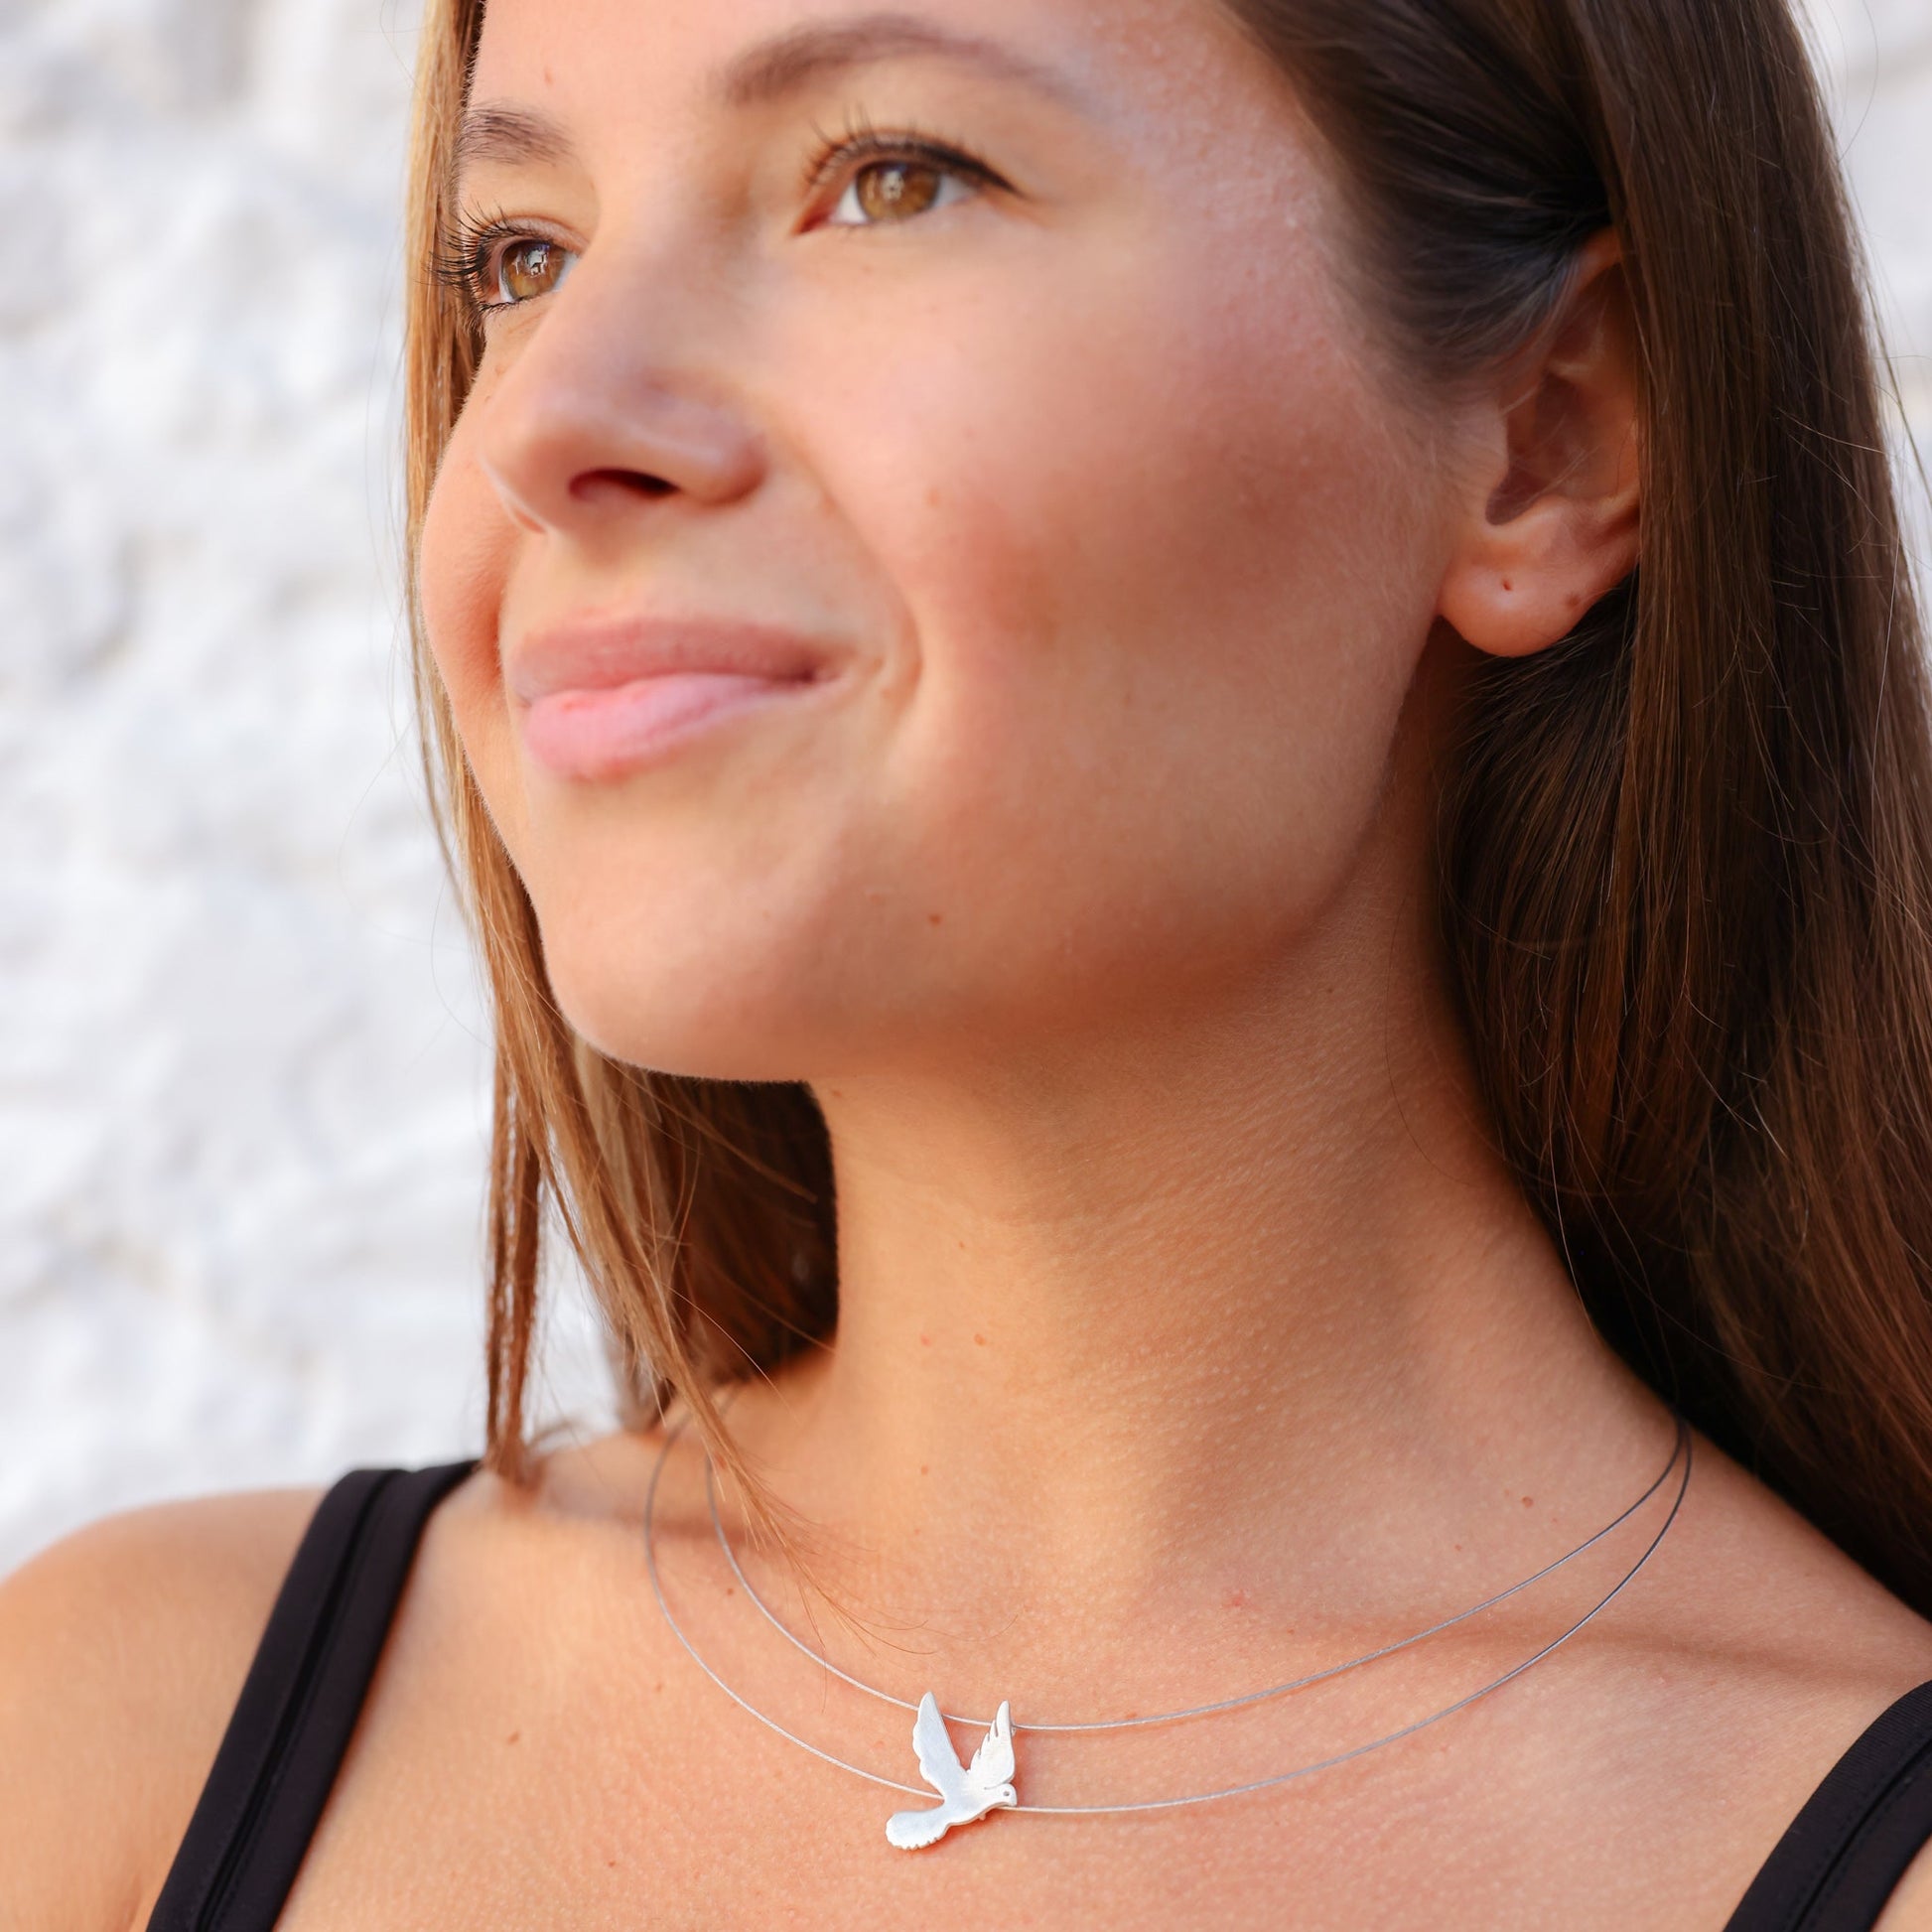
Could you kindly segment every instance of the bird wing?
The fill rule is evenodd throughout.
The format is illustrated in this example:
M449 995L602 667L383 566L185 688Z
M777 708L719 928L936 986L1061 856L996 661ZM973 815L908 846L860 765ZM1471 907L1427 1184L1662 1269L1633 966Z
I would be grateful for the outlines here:
M973 1758L967 1773L968 1784L982 1791L996 1788L1011 1781L1015 1774L1016 1762L1009 1703L1002 1701L992 1725Z
M913 1733L913 1741L921 1775L944 1797L950 1799L964 1795L965 1776L933 1695L929 1691L921 1698Z

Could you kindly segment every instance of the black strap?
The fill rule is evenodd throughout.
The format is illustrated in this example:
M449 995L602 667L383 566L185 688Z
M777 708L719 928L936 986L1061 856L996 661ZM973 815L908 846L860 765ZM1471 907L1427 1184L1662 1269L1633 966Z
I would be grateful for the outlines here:
M1790 1826L1730 1919L1725 1932L1870 1932L1914 1858L1932 1839L1932 1683L1906 1694L1883 1713L1846 1752Z
M291 1563L209 1775L149 1924L149 1932L270 1932L292 1886L349 1742L428 1516L439 1501L477 1466L468 1461L416 1470L362 1469L344 1475L324 1497Z

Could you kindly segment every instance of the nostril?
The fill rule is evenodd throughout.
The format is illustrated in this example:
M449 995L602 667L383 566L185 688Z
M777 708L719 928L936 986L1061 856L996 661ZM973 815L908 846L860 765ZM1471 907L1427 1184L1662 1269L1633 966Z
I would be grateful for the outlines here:
M659 498L676 492L677 485L663 478L649 473L620 469L602 469L585 473L572 481L569 493L578 501L590 502L612 494L632 497Z

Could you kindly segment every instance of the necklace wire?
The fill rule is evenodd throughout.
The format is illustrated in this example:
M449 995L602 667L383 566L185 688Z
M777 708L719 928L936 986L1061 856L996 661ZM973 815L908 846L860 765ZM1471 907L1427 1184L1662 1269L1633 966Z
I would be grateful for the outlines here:
M1605 1609L1632 1583L1657 1550L1677 1518L1689 1487L1695 1443L1688 1426L1680 1417L1671 1460L1660 1477L1633 1508L1590 1540L1591 1544L1624 1520L1662 1485L1682 1452L1683 1472L1664 1523L1630 1569L1597 1603L1556 1637L1497 1678L1431 1715L1348 1750L1264 1778L1197 1793L1136 1802L1071 1806L1018 1805L1006 1808L1020 1813L1046 1816L1120 1815L1176 1809L1274 1788L1326 1769L1330 1769L1426 1729L1499 1690L1571 1640ZM687 1415L666 1432L646 1492L643 1521L644 1557L652 1592L668 1629L706 1677L759 1723L816 1758L874 1784L926 1801L929 1790L897 1781L839 1757L801 1737L752 1704L703 1657L671 1612L657 1568L654 1538L655 1500L668 1453L690 1421ZM1398 1649L1475 1613L1469 1610L1414 1637L1304 1681L1311 1683ZM1496 1602L1515 1592L1512 1588L1489 1601ZM1013 1729L1050 1727L1015 1725ZM1254 1701L1252 1697L1233 1701L1237 1704ZM1202 1712L1226 1707L1206 1706ZM1090 1726L1050 1726L1065 1729Z
M1239 1709L1285 1696L1393 1655L1496 1606L1579 1558L1629 1520L1665 1485L1685 1448L1685 1427L1680 1421L1669 1460L1641 1496L1597 1532L1538 1571L1493 1595L1432 1625L1358 1657L1257 1691L1198 1706L1120 1720L1071 1723L1010 1722L1013 1732L1089 1733L1166 1725ZM744 1572L718 1512L712 1458L705 1456L706 1501L716 1538L733 1575L752 1604L786 1641L837 1679L871 1697L913 1714L920 1708L915 1702L900 1699L853 1676L806 1643L769 1608ZM992 1720L942 1712L945 1722L983 1730L991 1727Z

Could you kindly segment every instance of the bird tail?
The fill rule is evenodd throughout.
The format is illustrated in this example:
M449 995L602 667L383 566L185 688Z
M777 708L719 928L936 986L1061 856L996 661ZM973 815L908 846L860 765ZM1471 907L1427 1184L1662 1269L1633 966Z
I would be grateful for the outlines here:
M898 1849L909 1851L925 1849L943 1837L949 1828L946 1805L931 1809L902 1811L893 1814L888 1821L887 1835L892 1845Z

